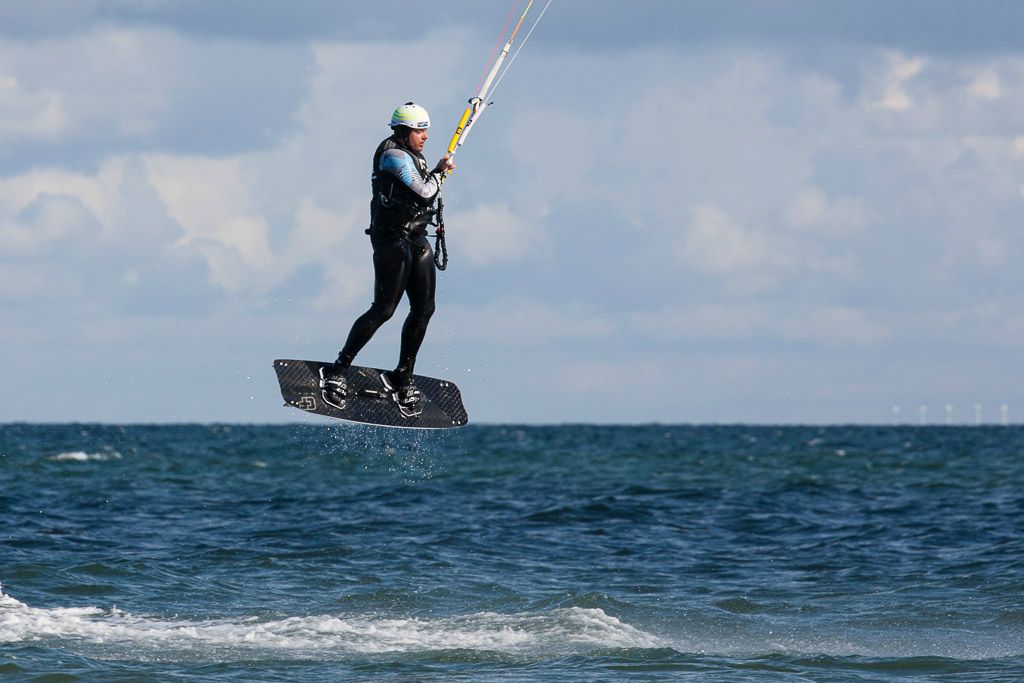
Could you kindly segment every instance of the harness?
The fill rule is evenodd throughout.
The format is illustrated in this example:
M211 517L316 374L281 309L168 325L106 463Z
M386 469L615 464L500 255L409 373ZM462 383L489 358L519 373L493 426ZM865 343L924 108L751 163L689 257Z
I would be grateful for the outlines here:
M381 142L374 155L371 185L373 194L370 209L370 227L365 230L366 234L373 236L392 235L416 244L415 238L429 236L428 226L436 226L434 262L438 270L445 270L448 260L444 233L443 202L439 192L436 198L438 207L434 208L434 200L425 200L415 194L400 181L391 174L381 172L380 164L383 153L391 149L398 149L412 157L421 176L425 181L429 175L428 165L424 157L401 144L394 135Z

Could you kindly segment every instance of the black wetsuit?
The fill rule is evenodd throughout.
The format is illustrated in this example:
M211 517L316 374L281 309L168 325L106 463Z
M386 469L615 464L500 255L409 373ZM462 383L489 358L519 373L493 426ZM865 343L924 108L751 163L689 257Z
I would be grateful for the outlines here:
M411 150L394 135L383 141L376 150L373 161L370 237L372 246L375 277L374 300L369 309L355 321L336 363L345 371L381 325L392 317L404 294L408 295L410 310L402 329L400 354L395 374L401 382L411 381L416 358L435 307L435 269L432 252L427 237L427 227L434 214L433 208L444 175L430 171L423 156Z

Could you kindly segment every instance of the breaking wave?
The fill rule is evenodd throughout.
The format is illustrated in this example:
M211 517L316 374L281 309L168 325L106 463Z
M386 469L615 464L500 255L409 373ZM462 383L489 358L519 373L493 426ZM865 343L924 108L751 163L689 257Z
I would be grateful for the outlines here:
M49 457L48 459L54 461L67 461L78 462L99 461L116 460L121 458L120 454L116 452L100 453L90 453L82 451L75 451L60 453Z
M37 642L112 659L155 660L180 659L225 661L250 657L262 650L269 655L326 659L355 655L466 650L539 658L570 655L605 649L666 647L663 641L595 608L567 607L548 611L505 614L489 612L434 618L401 618L359 615L319 615L274 619L251 617L237 619L181 620L130 614L115 608L34 608L0 592L0 643Z

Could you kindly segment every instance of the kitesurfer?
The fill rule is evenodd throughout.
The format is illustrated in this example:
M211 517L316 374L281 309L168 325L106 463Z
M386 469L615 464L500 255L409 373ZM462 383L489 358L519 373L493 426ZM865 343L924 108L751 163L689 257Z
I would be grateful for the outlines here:
M349 390L346 375L356 356L383 323L392 317L404 294L408 296L410 308L402 329L399 359L395 369L381 374L382 383L395 399L403 415L410 417L420 413L422 396L413 383L414 364L435 306L435 266L426 228L436 214L435 204L447 172L455 167L450 153L430 169L422 153L430 124L429 114L422 106L408 102L395 109L389 122L393 134L380 143L373 157L372 188L369 235L372 247L375 278L373 303L367 311L355 321L335 363L320 370L323 400L342 409Z

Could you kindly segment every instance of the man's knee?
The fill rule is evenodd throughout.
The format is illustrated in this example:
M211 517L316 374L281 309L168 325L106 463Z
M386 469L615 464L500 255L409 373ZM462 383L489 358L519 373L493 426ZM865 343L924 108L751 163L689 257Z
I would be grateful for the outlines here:
M410 310L410 315L416 318L423 320L424 322L429 321L435 311L435 305L433 301L415 306L412 306Z
M383 304L376 302L374 302L371 307L370 311L373 318L380 324L382 324L392 318L397 308L397 304Z

